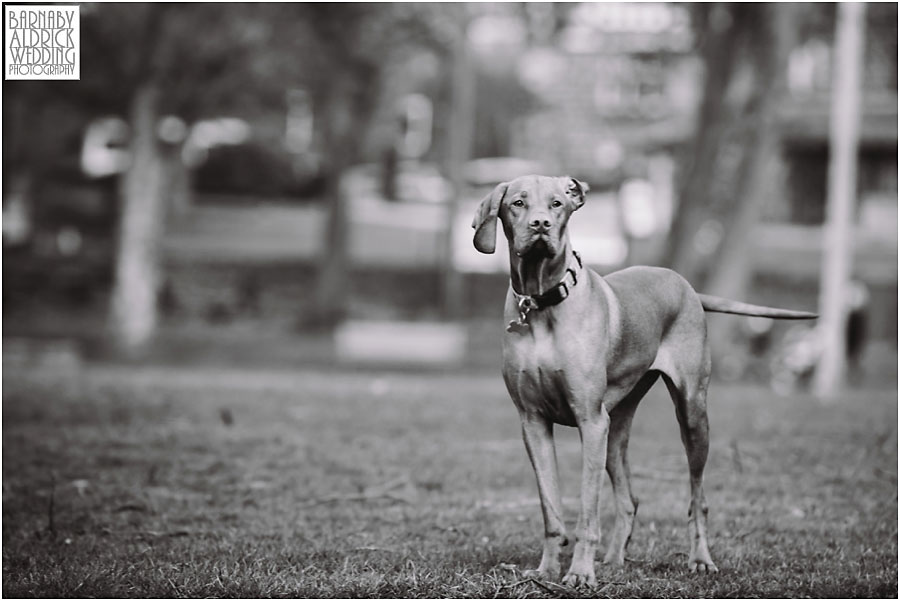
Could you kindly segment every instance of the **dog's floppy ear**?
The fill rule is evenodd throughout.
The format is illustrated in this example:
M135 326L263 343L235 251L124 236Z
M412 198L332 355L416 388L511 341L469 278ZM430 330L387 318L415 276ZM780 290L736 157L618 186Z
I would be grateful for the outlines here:
M566 187L566 194L572 199L575 204L575 210L584 205L586 193L590 190L588 184L571 177L566 177L567 182Z
M474 235L473 244L480 253L491 254L495 252L496 244L496 224L501 203L508 187L508 183L501 183L495 187L493 191L481 201L473 219L472 226L476 230Z

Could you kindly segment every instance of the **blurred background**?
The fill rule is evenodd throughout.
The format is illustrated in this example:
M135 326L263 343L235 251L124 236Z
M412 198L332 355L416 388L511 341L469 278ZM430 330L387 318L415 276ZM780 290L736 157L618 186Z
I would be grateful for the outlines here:
M526 173L570 174L591 184L586 205L571 219L572 244L600 274L633 264L668 265L683 274L698 291L795 309L820 310L832 111L839 11L836 4L499 3L459 4L81 4L81 81L3 81L3 360L7 369L38 364L71 371L90 361L190 364L499 369L503 301L508 282L505 245L489 257L472 249L470 222L478 201L497 183ZM853 240L847 273L839 281L846 308L840 341L850 383L895 385L897 374L897 4L866 4L856 31L861 35L855 168L849 227ZM710 316L717 378L761 382L784 394L808 386L825 347L815 324Z

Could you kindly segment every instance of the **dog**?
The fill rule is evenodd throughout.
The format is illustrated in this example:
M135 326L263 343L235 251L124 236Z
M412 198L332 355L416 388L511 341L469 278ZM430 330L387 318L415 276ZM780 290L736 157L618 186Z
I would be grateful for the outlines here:
M604 562L622 566L638 503L631 490L627 448L632 419L639 401L661 375L672 397L689 465L691 493L688 521L690 538L689 571L711 573L718 571L707 546L707 508L702 487L709 442L706 398L711 366L704 312L717 312L785 319L811 319L816 314L759 306L696 293L685 279L669 269L643 266L626 268L603 277L584 266L568 240L567 224L571 214L584 204L588 186L574 178L531 175L497 185L480 204L473 221L475 248L482 253L495 253L498 219L509 242L510 282L505 305L506 331L503 338L503 379L519 414L525 446L536 476L544 524L543 552L538 569L525 572L526 578L555 579L559 577L561 547L569 544L563 519L553 434L554 423L578 428L582 443L580 511L576 527L572 562L562 584L573 587L597 585L593 562L600 537L599 500L604 468L610 476L616 508L614 525Z

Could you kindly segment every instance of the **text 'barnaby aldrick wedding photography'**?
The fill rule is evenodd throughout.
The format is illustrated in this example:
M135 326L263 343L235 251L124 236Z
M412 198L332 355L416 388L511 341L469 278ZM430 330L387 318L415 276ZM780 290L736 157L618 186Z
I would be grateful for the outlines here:
M62 5L53 6L41 5L18 6L6 5L4 18L6 47L5 79L80 79L79 7Z

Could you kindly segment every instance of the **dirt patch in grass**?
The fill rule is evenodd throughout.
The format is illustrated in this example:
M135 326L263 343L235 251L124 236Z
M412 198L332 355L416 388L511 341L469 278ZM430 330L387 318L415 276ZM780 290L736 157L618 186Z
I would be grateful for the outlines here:
M599 590L579 591L523 580L518 571L538 564L542 526L533 477L519 435L517 417L498 376L385 374L93 368L78 376L59 378L45 372L3 374L3 596L20 597L897 597L897 393L856 392L829 406L806 396L779 398L762 389L713 386L710 392L712 442L707 475L711 551L721 571L715 577L693 576L686 571L688 486L685 461L671 404L662 388L652 390L635 418L630 454L640 509L625 568L613 570L598 563ZM572 529L576 516L580 454L577 432L560 428L557 436L567 522ZM611 498L604 494L604 532L612 526Z

